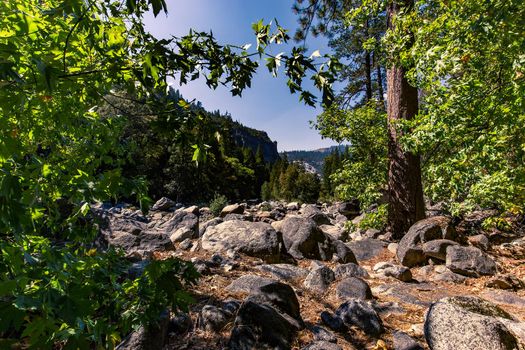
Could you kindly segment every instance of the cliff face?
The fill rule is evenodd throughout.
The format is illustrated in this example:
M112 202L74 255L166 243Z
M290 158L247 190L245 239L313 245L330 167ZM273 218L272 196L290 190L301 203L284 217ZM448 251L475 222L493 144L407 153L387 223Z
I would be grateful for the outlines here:
M235 143L239 146L251 148L255 155L259 147L260 147L263 153L264 160L267 162L273 163L280 158L277 148L277 142L270 139L266 132L253 129L237 124L232 128L231 133Z

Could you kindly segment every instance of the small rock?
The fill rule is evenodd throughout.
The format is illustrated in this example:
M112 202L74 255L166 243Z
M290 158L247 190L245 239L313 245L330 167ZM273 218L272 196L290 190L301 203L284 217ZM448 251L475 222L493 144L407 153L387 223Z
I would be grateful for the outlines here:
M193 236L195 234L194 230L189 227L182 227L178 229L174 232L174 233L170 235L170 239L173 244L184 241L184 240L188 239L197 238Z
M342 332L346 331L347 328L342 319L338 316L331 313L327 311L323 311L322 313L321 311L320 317L323 323L324 324L330 329L336 332Z
M424 243L422 247L425 256L434 258L439 260L446 261L446 250L448 246L454 245L458 245L458 243L450 240L442 239L437 239Z
M170 319L168 330L169 333L174 333L178 335L181 335L186 333L190 331L192 327L192 322L191 318L188 314L184 313L180 313Z
M342 347L336 344L330 342L324 341L315 341L302 348L301 350L343 350Z
M186 212L189 213L196 215L198 215L200 214L199 207L195 205L189 207L183 210Z
M391 243L389 244L388 244L387 248L391 253L396 254L398 247L398 243Z
M200 313L198 318L197 323L198 328L208 331L221 331L228 322L229 315L223 310L212 305L205 305L202 309Z
M176 206L175 202L170 199L166 197L163 197L157 201L150 209L152 211L167 211L172 208Z
M310 272L306 278L304 282L304 286L312 291L320 293L324 293L328 289L330 285L335 279L335 275L333 271L329 268L325 266L323 266L315 269Z
M312 326L310 330L311 330L314 336L314 340L319 341L324 341L332 343L337 343L337 339L335 335L330 331L320 326L314 325L316 326Z
M340 317L346 325L358 327L366 333L375 337L379 336L384 330L382 322L377 313L370 304L361 300L350 300L338 306L340 307L336 311L336 315Z
M385 251L387 244L383 241L372 239L364 239L359 241L348 242L347 245L352 251L355 255L356 259L359 261L368 260L378 256Z
M228 205L221 210L220 216L223 217L224 217L229 214L243 214L245 209L246 208L242 205L238 204L230 204L232 205Z
M496 264L493 259L479 249L474 247L448 246L446 253L446 265L448 269L459 274L471 277L478 277L484 275L494 275L497 271Z
M424 350L424 348L415 340L407 334L403 332L398 331L393 333L393 338L394 350Z
M294 280L306 277L308 274L308 270L289 264L265 264L257 267L259 269L271 273L275 277L283 280L288 281Z
M337 266L334 270L334 271L336 278L347 277L353 277L368 278L369 276L368 272L365 269L354 263L347 263L349 264L344 264Z
M331 242L335 252L335 257L336 257L335 261L341 263L345 264L348 263L357 263L356 257L355 256L351 249L341 241L337 240Z
M402 266L396 265L386 262L380 262L375 265L373 269L374 271L379 273L387 277L392 277L404 282L412 281L412 274L409 268Z
M483 234L479 234L477 235L468 237L468 242L472 245L478 248L487 251L490 247L490 243L488 237Z
M190 238L187 238L181 242L178 246L179 249L184 250L188 250L192 248L193 244Z
M504 275L497 275L493 277L485 283L485 286L489 288L502 289L509 289L516 290L523 289L525 286L524 282L515 276L511 274Z
M363 280L359 278L355 277L348 277L339 282L336 288L336 297L342 301L349 299L372 299L372 293L368 284Z

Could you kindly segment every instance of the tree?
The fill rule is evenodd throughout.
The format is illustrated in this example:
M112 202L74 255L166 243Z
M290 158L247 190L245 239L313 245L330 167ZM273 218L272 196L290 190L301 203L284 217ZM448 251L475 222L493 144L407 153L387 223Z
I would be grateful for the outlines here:
M388 142L388 178L389 210L388 220L389 228L395 237L401 237L413 223L424 217L424 206L419 155L404 150L400 141L401 133L397 128L398 120L412 120L418 111L418 97L417 88L409 84L406 74L406 62L401 62L400 58L410 49L413 39L409 39L402 48L397 47L389 52L388 59L390 63L387 70ZM300 8L301 0L297 4L296 9L301 15L302 32L307 31L317 16L320 23L313 27L314 34L321 28L325 28L336 18L344 17L347 11L346 19L351 18L352 24L351 32L345 38L356 40L364 35L363 42L367 42L368 29L371 22L381 17L383 1L373 2L364 1L360 2L328 0L309 0L308 6ZM414 5L412 1L398 1L394 0L387 3L387 27L388 31L385 35L394 42L400 38L413 36L408 27L402 26L404 18L414 11ZM370 59L365 48L365 58L364 63L366 80L365 99L369 100L371 96L371 78ZM365 32L358 30L354 28L365 28Z
M397 127L398 120L412 120L418 112L418 89L409 83L406 71L411 68L404 66L401 60L401 54L406 51L402 51L392 51L389 57L391 64L387 70L387 82L388 158L388 227L395 237L399 238L416 222L425 217L425 213L421 173L420 156L404 149L400 141L403 134ZM397 22L403 22L397 17L404 13L414 12L414 2L410 0L393 0L388 5L388 30L408 37L405 50L409 50L413 44L413 34L409 28L405 28Z

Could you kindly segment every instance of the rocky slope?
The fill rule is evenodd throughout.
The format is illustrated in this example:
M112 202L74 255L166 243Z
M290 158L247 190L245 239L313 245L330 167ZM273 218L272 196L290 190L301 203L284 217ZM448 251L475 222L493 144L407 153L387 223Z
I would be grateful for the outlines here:
M374 230L347 233L344 228L345 221L360 221L358 209L350 203L319 207L312 205L300 206L296 203L265 203L252 207L241 204L226 207L219 218L213 218L206 208L177 208L169 199L161 199L147 217L129 208L97 208L98 213L107 220L101 235L106 243L121 247L140 265L151 259L163 259L174 256L193 261L202 276L192 293L196 301L189 313L165 315L157 327L133 333L120 345L120 349L394 349L525 349L525 295L523 287L525 241L513 235L476 235L471 222L454 223L445 216L433 216L415 224L400 243L390 242L387 235Z

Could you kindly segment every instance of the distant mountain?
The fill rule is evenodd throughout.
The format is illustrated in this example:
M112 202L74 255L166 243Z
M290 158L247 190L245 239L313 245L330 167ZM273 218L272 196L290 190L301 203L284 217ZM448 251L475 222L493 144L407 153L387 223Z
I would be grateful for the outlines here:
M333 146L326 148L322 148L314 150L299 150L282 152L280 153L283 157L285 154L290 162L297 161L302 161L308 163L316 169L317 173L321 174L324 160L327 156L331 154L335 149L339 149L340 152L343 152L348 145L339 145L337 146Z

